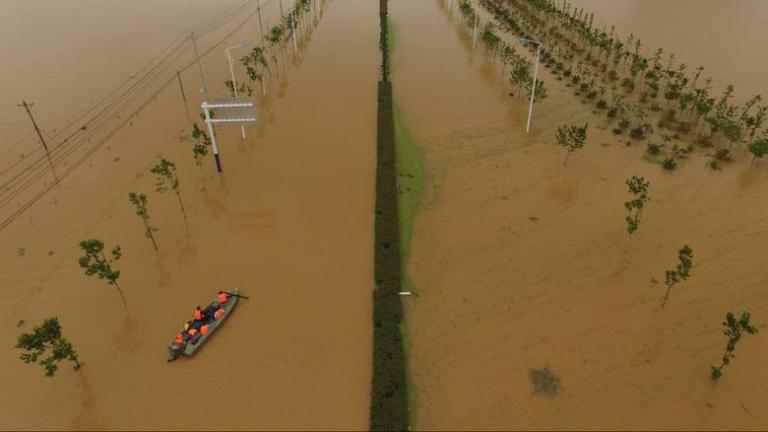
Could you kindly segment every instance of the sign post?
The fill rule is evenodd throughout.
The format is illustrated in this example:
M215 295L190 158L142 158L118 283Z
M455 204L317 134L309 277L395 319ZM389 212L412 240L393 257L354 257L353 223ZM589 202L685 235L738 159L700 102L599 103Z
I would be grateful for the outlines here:
M255 100L246 98L225 98L218 99L213 103L203 102L201 106L212 144L217 171L222 173L222 169L218 145L213 126L215 124L252 125L258 123L258 112Z

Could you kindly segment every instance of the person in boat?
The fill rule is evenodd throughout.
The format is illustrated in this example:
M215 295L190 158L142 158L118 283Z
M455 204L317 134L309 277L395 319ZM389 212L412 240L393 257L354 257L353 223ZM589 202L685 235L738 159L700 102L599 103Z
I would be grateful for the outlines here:
M192 321L188 321L185 325L184 328L187 332L192 329L199 331L199 329L203 323L202 321L194 320L190 320Z
M217 296L217 300L221 306L224 306L228 301L230 296L227 292L223 291L219 291Z
M185 348L186 344L186 331L181 331L183 332L179 333L169 347L169 355L167 361L171 362L172 361L176 360L178 356L182 353Z
M192 327L191 326L187 332L189 336L188 340L189 340L190 343L195 344L200 337L201 335L200 329L199 331L198 328Z
M204 312L199 305L196 308L195 312L194 310L194 319L197 321L203 321L205 317L204 314Z

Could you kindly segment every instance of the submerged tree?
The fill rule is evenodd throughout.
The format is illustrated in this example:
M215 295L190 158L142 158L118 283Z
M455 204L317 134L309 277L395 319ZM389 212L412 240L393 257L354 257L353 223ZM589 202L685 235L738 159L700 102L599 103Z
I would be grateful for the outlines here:
M639 223L641 219L645 204L651 199L648 196L648 187L651 184L642 177L634 176L626 181L630 194L632 194L633 198L623 203L629 214L626 216L627 228L629 235L633 234L639 227Z
M531 81L532 71L532 66L529 60L519 56L513 60L511 69L508 76L510 84L517 89L518 100L521 96L523 87L527 83Z
M174 162L163 159L162 158L151 170L151 172L157 175L156 191L161 193L170 190L174 192L178 200L183 215L186 219L186 213L181 196L179 179Z
M246 67L246 71L251 81L259 81L262 93L263 96L266 92L264 85L264 79L263 74L257 68L262 67L271 77L271 72L269 68L267 60L262 47L254 47L249 54L241 58L241 63Z
M535 88L536 88L534 95L534 102L539 102L545 99L548 95L547 89L543 81L537 79ZM526 82L526 88L529 95L531 94L532 88L531 82Z
M247 83L239 83L237 86L237 92L241 94L246 94L250 97L253 93L252 87ZM231 80L225 80L225 85L230 93L231 97L235 97L235 83Z
M711 375L712 379L717 380L722 376L722 368L730 364L731 360L735 357L735 350L737 342L741 339L742 334L745 333L752 335L756 334L759 330L750 324L750 313L746 311L742 313L740 320L736 320L735 316L732 312L728 312L726 316L726 320L722 323L725 328L723 332L729 339L720 366L711 366Z
M133 192L129 192L129 201L136 207L136 213L142 220L145 230L145 236L151 240L155 250L158 250L158 246L154 237L153 232L158 231L158 229L150 225L150 218L147 207L147 198L145 194L137 194Z
M559 126L556 135L556 141L558 145L567 149L566 156L563 165L566 165L569 155L576 150L583 148L586 140L588 125L588 123L583 126Z
M766 133L766 137L761 139L756 140L749 145L748 148L753 157L750 163L754 163L757 158L761 158L768 154L768 133Z
M693 266L692 257L693 259L692 250L689 246L685 245L682 249L680 249L678 254L679 262L675 270L670 270L666 271L666 279L667 291L662 303L662 308L666 305L673 286L681 281L687 280L690 275L690 271Z
M25 351L19 358L26 363L38 363L46 369L45 376L53 377L58 368L58 363L62 361L67 360L74 362L74 370L78 370L81 366L78 355L71 344L62 334L62 330L57 318L53 317L45 320L42 325L36 326L31 333L24 333L18 336L16 347ZM48 354L45 358L42 357Z
M202 163L202 159L207 155L212 144L211 140L207 133L198 127L197 123L193 123L192 137L193 143L193 155L196 164L199 168Z
M80 242L80 246L86 254L79 259L79 265L84 269L87 276L95 276L106 281L108 285L115 286L120 296L123 305L127 312L127 306L123 292L118 282L121 271L112 269L112 264L117 261L122 257L122 252L119 245L112 249L110 254L112 258L108 258L104 252L104 244L101 240L95 239L85 240Z

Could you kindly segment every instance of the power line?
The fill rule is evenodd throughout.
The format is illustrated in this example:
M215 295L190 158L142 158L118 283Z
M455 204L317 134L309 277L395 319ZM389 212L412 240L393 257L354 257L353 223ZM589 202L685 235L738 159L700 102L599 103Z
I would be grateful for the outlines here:
M106 127L110 120L122 113L134 99L161 77L157 76L150 81L148 79L162 63L168 63L156 75L158 75L170 65L174 64L186 50L181 51L184 42L180 42L179 46L175 48L139 80L144 82L140 92L130 93L131 89L135 89L138 83L134 83L127 91L122 93L128 99L121 104L119 109L112 110L112 116L100 121L95 127L89 128L85 126L78 129L71 137L82 131L89 131L82 135L76 143L72 140L72 145L64 149L68 137L51 151L65 150L58 158L55 164L63 163L67 157L72 154L91 138L97 131ZM117 133L139 112L145 107L174 80L176 76L171 76L151 95L124 120L111 130L95 144L63 171L61 178L64 178L77 168L105 143ZM44 188L0 223L0 231L4 229L25 211L52 189L54 185L45 185ZM9 196L3 199L0 208L7 206L12 200L25 191L31 184L40 179L45 172L41 170L30 177ZM250 20L257 12L253 12L238 25L202 54L205 56L223 43ZM120 100L116 100L93 117L92 121L111 107L114 108ZM233 16L218 24L218 28L205 29L205 32L211 32L225 25L235 17ZM180 70L187 70L193 63L189 62ZM98 106L110 97L106 96L97 106ZM252 5L249 0L242 5ZM149 62L142 70L146 68L154 62ZM168 61L173 55L173 63ZM32 164L40 162L42 158ZM118 88L111 95L117 92ZM61 131L56 135L61 135Z

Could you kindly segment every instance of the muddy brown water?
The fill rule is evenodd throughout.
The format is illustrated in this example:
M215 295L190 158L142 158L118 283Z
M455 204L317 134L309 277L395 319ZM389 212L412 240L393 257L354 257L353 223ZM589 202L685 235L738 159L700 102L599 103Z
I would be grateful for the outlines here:
M289 67L272 89L262 124L241 141L236 129L221 131L223 177L207 158L199 175L180 135L190 130L177 87L170 85L126 127L52 192L0 233L0 335L1 429L362 429L366 428L371 362L372 217L378 34L377 2L326 0L321 21L302 50L302 61ZM556 124L595 119L545 72L551 96L536 109L532 134L524 135L525 104L511 99L482 49L472 50L468 32L441 1L393 1L390 9L396 38L393 62L396 102L423 158L426 181L416 217L409 271L420 296L406 299L415 429L594 428L765 428L768 397L766 326L765 205L766 165L760 162L748 170L743 156L720 172L707 170L703 155L695 155L672 174L642 160L639 146L627 147L595 123L587 147L562 164L564 154L550 144ZM82 0L72 3L7 1L0 15L0 70L2 166L38 147L16 102L30 100L46 134L55 134L187 28L237 2L179 1L119 4ZM577 0L623 32L639 34L649 47L668 46L690 65L704 64L719 83L734 83L743 98L764 88L765 59L755 55L764 37L766 13L763 2L658 2ZM250 296L195 358L165 364L165 345L196 305L208 301L216 289L236 286ZM18 333L55 314L86 365L76 374L64 364L55 378L44 378L40 367L21 363L12 347ZM126 251L119 264L131 314L126 315L113 288L84 276L76 264L79 239L97 237ZM719 325L726 311L751 310L762 333L739 342L737 357L717 385L708 379L708 365L717 363L726 342ZM628 242L624 224L625 179L636 173L651 180L651 200L638 233ZM173 196L154 193L149 167L158 155L178 161L188 219L185 225ZM664 270L674 267L677 249L686 243L694 248L693 278L675 287L670 305L661 311ZM156 255L127 201L128 191L146 192L160 248ZM563 382L558 396L532 394L528 369L549 367ZM213 94L224 95L225 65L221 47L203 61ZM193 116L201 100L195 69L182 74ZM258 22L252 20L225 43L258 38ZM264 10L266 23L279 17L278 0ZM678 22L685 32L660 32ZM200 41L207 47L223 30ZM703 25L689 25L688 12Z
M247 128L248 138L241 141L237 128L220 130L224 175L217 175L210 156L197 174L188 143L178 137L190 130L176 83L167 87L124 129L0 235L0 322L4 329L0 334L1 429L365 429L367 420L371 357L372 216L375 157L376 84L379 58L377 5L372 2L325 0L322 17L301 51L301 61L288 67L274 86L260 127ZM35 102L40 121L49 129L60 109L63 124L90 100L119 84L162 46L190 26L235 2L143 2L106 8L101 2L80 1L66 4L16 2L2 14L4 23L38 20L38 34L27 40L2 24L3 35L14 34L18 47L3 37L3 95L9 95L2 113L17 113L8 123L25 123L15 104L22 97ZM197 306L211 300L217 289L237 287L251 299L242 301L221 330L192 358L166 364L166 345ZM76 374L64 363L55 378L46 378L39 366L22 364L13 348L17 334L50 316L57 316L86 366ZM81 273L77 241L93 237L122 246L125 255L118 263L130 313L126 314L114 289ZM173 195L156 193L149 167L160 156L177 161L188 219L186 225ZM146 192L160 250L155 253L127 199L128 191ZM221 47L203 60L212 95L223 96L226 65ZM195 69L183 73L192 114L196 117L201 98ZM258 24L253 20L226 41L231 46L243 39L259 39ZM61 68L43 53L56 53L67 61ZM280 14L275 0L264 11L273 19ZM104 50L122 43L124 56ZM200 40L204 50L215 37ZM26 72L45 63L46 71ZM27 51L40 47L40 57ZM71 100L75 110L65 110Z
M409 372L413 387L414 428L426 430L565 429L693 429L714 428L765 429L768 404L768 372L761 366L768 353L765 335L768 313L766 261L763 252L768 235L763 219L768 207L763 197L768 180L768 165L761 162L749 168L746 154L719 172L709 170L704 153L696 153L671 174L642 159L643 145L626 146L565 87L545 72L550 97L536 108L531 135L524 134L525 105L508 96L482 49L471 50L471 36L441 0L418 2L395 1L390 9L394 26L393 83L403 120L422 155L426 178L415 219L408 270L419 295L406 299L406 319L410 345ZM718 384L709 379L710 365L718 363L727 342L720 325L727 311L750 310L761 333L741 340L736 357ZM638 232L628 242L623 204L628 197L624 181L636 173L651 181L651 199ZM588 143L563 166L565 154L553 144L554 129L558 124L591 121ZM686 243L693 248L695 265L690 280L675 287L669 305L662 310L664 271L677 265L677 250ZM560 378L561 389L556 396L534 394L528 370L546 367ZM741 58L732 76L740 76L748 59Z
M615 25L618 33L624 38L632 34L640 37L645 47L643 51L650 55L658 48L663 48L666 54L675 53L677 64L686 63L690 72L699 66L706 67L702 75L714 77L713 88L721 90L728 84L734 84L739 99L746 99L756 94L768 95L768 84L765 77L768 72L768 58L762 54L765 50L764 43L768 38L768 3L758 0L738 0L727 2L704 0L667 1L661 0L573 0L572 4L595 14L595 24L601 28Z

